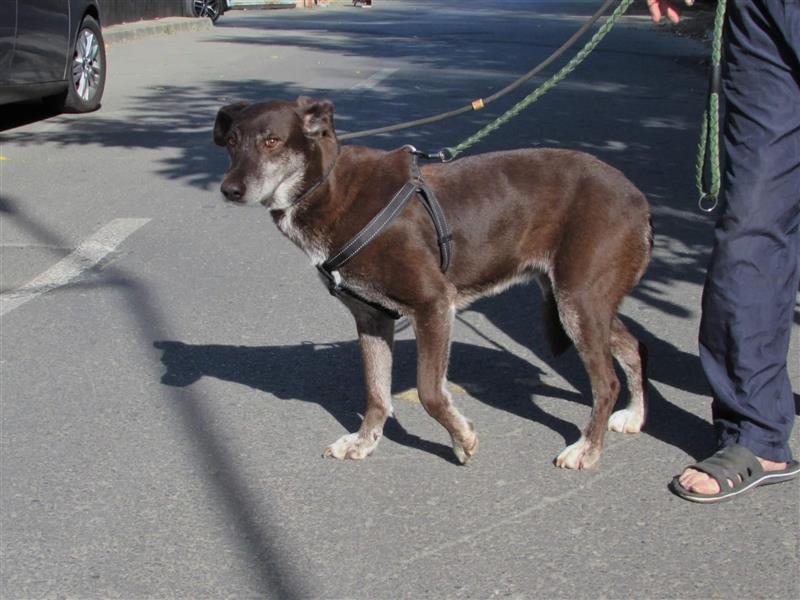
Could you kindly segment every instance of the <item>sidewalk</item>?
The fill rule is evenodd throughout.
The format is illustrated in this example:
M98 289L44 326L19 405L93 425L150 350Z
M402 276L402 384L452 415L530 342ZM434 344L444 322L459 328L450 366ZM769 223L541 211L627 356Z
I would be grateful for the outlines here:
M206 31L211 30L214 26L210 19L190 17L166 17L161 19L143 20L129 23L117 24L103 28L103 36L106 44L110 45L122 43L158 35L172 35L187 32Z

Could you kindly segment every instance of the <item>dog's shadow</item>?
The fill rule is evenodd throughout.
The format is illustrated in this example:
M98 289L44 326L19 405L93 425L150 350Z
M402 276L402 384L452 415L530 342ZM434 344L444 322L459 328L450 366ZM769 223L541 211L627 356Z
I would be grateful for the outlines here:
M365 401L359 346L355 341L321 345L309 343L287 346L271 346L191 345L176 341L159 341L153 345L162 352L161 360L166 369L161 381L168 386L186 387L207 376L248 386L284 400L294 399L317 403L330 413L348 432L358 430ZM544 384L540 379L541 372L530 363L507 352L458 342L452 344L449 379L479 401L549 427L571 442L581 434L576 425L549 414L539 408L531 397L538 395L585 402L579 393ZM394 343L393 392L398 393L416 386L416 349L414 340L402 340ZM396 443L429 452L453 462L454 458L451 447L420 438L406 431L397 419L390 418L383 434Z
M191 345L176 341L159 341L153 345L162 352L161 360L166 369L161 381L168 386L186 387L206 376L245 385L284 400L299 400L317 403L327 411L349 432L356 431L360 425L365 403L360 351L356 341L319 345L310 342L286 346ZM545 412L536 403L536 397L558 398L590 405L588 381L577 357L563 357L548 361L581 393L542 382L542 371L531 363L509 352L455 341L452 345L448 378L472 397L485 404L546 426L563 437L566 443L572 443L580 437L579 425ZM650 415L644 431L697 457L707 453L711 436L708 423L668 402L650 386ZM393 390L394 394L416 387L416 349L414 340L400 340L394 344ZM450 446L423 439L407 431L396 418L389 418L383 434L395 443L427 452L455 462Z

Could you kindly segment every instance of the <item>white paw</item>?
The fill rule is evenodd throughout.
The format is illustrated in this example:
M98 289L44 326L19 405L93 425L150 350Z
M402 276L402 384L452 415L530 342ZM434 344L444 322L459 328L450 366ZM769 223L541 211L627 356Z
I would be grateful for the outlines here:
M468 460L473 457L478 450L478 436L473 433L472 438L467 444L461 444L456 440L455 436L451 435L450 438L453 444L453 451L456 455L456 459L463 465L467 464Z
M471 421L467 421L467 428L468 430L465 436L467 438L462 442L458 441L456 437L451 434L451 440L453 449L457 459L462 464L466 464L471 457L477 452L479 445L478 439L475 433L473 424Z
M639 433L644 423L644 416L639 412L632 409L625 409L614 412L611 416L608 423L608 430L623 433Z
M374 432L368 438L360 437L360 434L357 432L349 434L343 436L324 450L323 457L332 457L338 459L362 460L371 454L377 446L381 436L381 432Z
M599 459L600 453L596 449L592 448L591 443L582 436L578 441L565 448L559 455L556 460L556 466L561 468L574 469L587 469L593 467Z

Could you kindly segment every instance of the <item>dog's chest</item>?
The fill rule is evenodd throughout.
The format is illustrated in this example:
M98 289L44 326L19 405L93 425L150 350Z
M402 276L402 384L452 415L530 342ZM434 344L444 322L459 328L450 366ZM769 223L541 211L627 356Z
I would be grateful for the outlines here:
M272 212L273 219L280 231L307 254L314 266L322 264L326 259L329 252L328 244L319 236L312 235L299 226L296 220L295 207L290 207L284 210Z

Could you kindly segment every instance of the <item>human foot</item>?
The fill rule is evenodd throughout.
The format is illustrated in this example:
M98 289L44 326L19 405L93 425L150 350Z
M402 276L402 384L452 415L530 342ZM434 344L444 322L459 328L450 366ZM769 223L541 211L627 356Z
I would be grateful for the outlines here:
M789 480L800 474L800 465L797 461L779 462L758 458L748 449L739 445L734 445L722 449L706 460L686 468L681 475L674 478L670 485L670 489L682 498L696 502L711 503L729 499L758 486Z
M687 467L680 476L678 480L684 488L695 493L707 495L719 494L721 490L720 485L716 480L708 474L702 471ZM788 466L788 462L776 462L756 457L765 472L784 471ZM734 483L731 479L727 479L729 486L733 487Z

